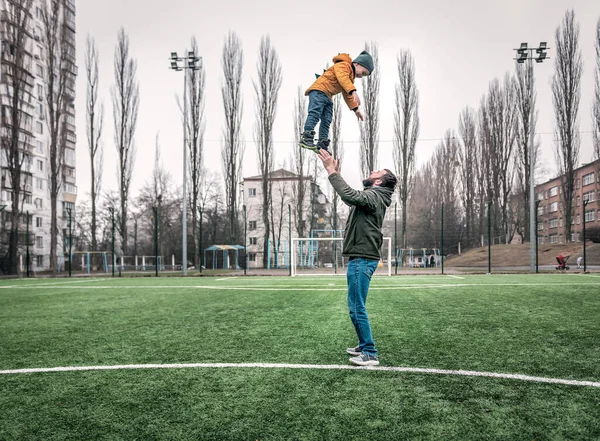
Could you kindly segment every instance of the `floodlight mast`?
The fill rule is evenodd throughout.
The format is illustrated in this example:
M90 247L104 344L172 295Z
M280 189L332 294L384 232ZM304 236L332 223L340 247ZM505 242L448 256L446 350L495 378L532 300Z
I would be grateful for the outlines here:
M530 101L529 143L529 166L530 178L529 182L530 192L529 204L530 212L530 270L533 274L536 270L535 257L536 236L535 213L535 182L534 178L535 164L534 141L534 133L533 126L534 120L533 97L533 60L535 59L538 64L549 58L547 54L548 47L546 42L540 42L539 47L535 48L529 48L527 43L521 43L519 49L514 49L517 53L516 63L522 64L529 59L529 79ZM534 57L533 51L535 51L538 57Z

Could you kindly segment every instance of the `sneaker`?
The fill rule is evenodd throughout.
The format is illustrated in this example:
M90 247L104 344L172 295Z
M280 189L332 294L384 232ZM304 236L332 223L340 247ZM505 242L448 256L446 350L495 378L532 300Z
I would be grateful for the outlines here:
M314 142L315 131L306 131L302 133L300 143L299 141L299 146L306 149L310 150L314 152L318 152L318 149Z
M357 356L361 355L361 351L359 346L358 346L351 348L347 348L346 351L349 354L355 356Z
M330 143L330 140L328 139L320 139L317 144L317 149L323 149L327 151Z
M362 354L356 357L353 357L349 359L350 363L360 366L375 366L379 365L379 361L377 356L374 356L362 353Z

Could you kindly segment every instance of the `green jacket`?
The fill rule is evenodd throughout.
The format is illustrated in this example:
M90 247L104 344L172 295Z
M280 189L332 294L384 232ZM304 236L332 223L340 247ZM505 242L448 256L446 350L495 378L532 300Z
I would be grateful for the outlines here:
M386 211L391 203L393 190L385 187L370 187L363 191L358 191L351 188L337 172L329 176L329 181L339 195L342 201L351 207L345 230L343 244L343 255L349 257L359 257L380 260L383 237L381 230Z

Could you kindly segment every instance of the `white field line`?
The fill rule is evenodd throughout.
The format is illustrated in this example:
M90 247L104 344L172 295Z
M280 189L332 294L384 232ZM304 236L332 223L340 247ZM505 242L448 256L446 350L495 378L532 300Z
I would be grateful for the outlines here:
M54 282L42 283L37 283L18 285L0 286L0 289L15 288L43 287L78 283L91 282L106 281L106 280L97 278L99 279L91 279L71 280L61 281L59 280Z
M233 277L227 277L223 278L215 279L215 281L221 281L228 280L237 279L237 276Z
M359 367L347 365L324 365L302 364L256 363L192 363L188 364L151 364L99 366L80 366L45 368L33 368L6 370L0 370L0 375L44 373L65 372L140 369L175 369L198 368L251 368L274 369L304 369L327 370L353 370L415 373L477 377L497 378L541 383L560 384L576 386L586 386L600 388L600 382L561 379L557 378L541 377L518 374L514 374L460 370L450 370L427 368L395 367L380 366L368 367Z
M464 277L461 277L453 275L447 275L447 277L458 279L464 279Z
M69 289L74 290L79 289L83 290L106 289L121 289L142 290L165 289L180 289L178 290L191 289L226 290L233 291L342 291L346 291L348 287L337 285L340 287L323 287L320 284L318 288L313 288L299 287L291 285L283 285L279 286L275 285L255 286L250 287L244 286L200 285L154 285L143 286L129 285L97 286L41 286L40 289ZM422 289L477 287L516 286L520 287L531 286L600 286L600 282L578 282L576 283L520 283L472 284L464 283L442 284L426 284L373 286L369 288L370 291L385 290ZM13 289L28 289L37 288L37 286L14 286Z

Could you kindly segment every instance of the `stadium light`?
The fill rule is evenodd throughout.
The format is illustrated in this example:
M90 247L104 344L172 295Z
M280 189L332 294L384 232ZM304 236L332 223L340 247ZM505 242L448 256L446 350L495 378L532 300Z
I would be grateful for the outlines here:
M536 256L537 234L534 173L535 169L534 142L534 137L533 124L534 120L533 99L533 60L535 59L538 64L549 58L547 54L548 47L546 42L541 42L537 48L529 48L527 43L521 43L519 49L514 49L517 53L516 62L522 64L529 59L529 81L530 99L529 146L530 198L530 270L532 273L536 272ZM535 51L538 57L534 57L533 51Z
M187 54L187 57L179 57L177 52L171 52L171 69L175 71L185 70L184 81L184 117L183 156L183 203L182 226L182 276L187 275L187 137L187 76L188 70L192 70L197 71L201 69L201 57L197 57L194 51L189 51L185 50L182 54ZM181 61L184 66L179 66Z

